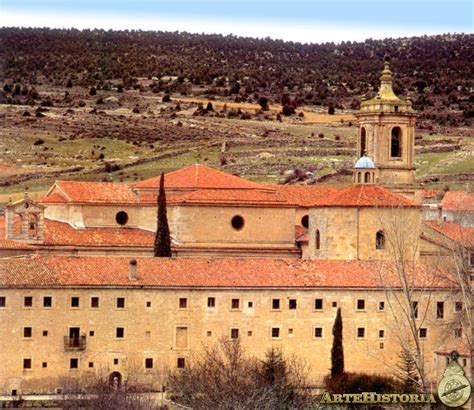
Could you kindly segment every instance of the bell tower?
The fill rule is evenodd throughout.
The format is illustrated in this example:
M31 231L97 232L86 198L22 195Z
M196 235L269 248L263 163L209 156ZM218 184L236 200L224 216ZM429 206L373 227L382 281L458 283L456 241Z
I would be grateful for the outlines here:
M372 159L377 169L377 183L390 186L395 188L414 184L415 174L414 157L415 123L416 114L412 107L411 99L400 99L392 90L392 73L389 67L389 58L385 57L384 68L380 77L381 83L380 88L375 98L362 101L360 111L355 114L359 122L359 131L357 149L358 158L366 155Z

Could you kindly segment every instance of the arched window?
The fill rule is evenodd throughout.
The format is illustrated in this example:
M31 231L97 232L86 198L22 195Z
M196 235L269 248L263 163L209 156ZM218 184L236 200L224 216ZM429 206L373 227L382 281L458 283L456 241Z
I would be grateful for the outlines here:
M309 226L309 217L308 215L304 215L301 219L301 224L304 228L308 228Z
M365 172L364 178L364 182L366 183L370 183L370 174L369 172Z
M381 230L379 230L376 234L376 249L385 249L385 233Z
M316 230L315 237L315 249L318 250L320 249L320 231L318 230Z
M358 172L357 175L357 182L360 183L361 183L361 172Z
M360 152L359 156L362 157L366 151L366 130L363 126L360 131Z
M402 156L402 135L401 128L397 126L392 129L391 134L391 157L395 157L398 158Z

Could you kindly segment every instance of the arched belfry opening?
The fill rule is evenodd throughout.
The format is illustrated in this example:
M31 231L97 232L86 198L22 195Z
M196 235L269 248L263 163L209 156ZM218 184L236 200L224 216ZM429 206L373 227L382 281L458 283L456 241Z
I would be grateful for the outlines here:
M391 133L390 147L391 157L394 158L400 158L402 155L402 132L400 127L397 126L392 128Z

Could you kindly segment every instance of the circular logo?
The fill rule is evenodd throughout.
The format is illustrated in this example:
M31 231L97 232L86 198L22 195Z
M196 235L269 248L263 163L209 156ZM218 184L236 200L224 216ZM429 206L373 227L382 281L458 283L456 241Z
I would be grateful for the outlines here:
M471 386L469 381L464 375L455 374L444 377L440 382L438 388L438 393L440 401L445 405L449 407L458 407L464 405L469 399L471 395Z

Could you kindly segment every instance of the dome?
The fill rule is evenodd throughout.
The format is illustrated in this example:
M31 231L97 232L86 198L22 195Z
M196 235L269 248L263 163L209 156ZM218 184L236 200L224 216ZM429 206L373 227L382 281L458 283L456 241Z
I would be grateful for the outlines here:
M368 157L364 155L360 158L358 160L354 166L354 168L359 169L375 169L375 166L372 160Z

